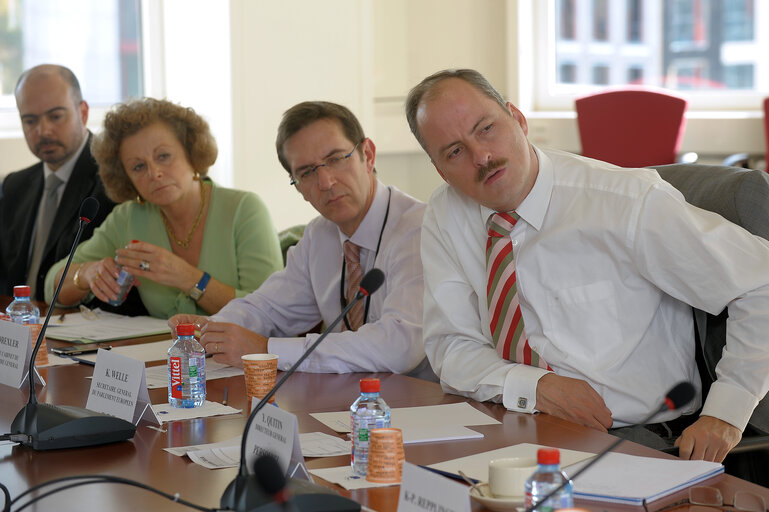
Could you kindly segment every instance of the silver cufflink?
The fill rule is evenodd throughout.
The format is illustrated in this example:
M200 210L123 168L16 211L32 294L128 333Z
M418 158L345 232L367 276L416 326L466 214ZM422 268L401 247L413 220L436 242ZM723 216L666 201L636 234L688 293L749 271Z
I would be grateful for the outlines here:
M527 398L523 397L519 397L517 403L518 408L523 409L525 409L527 406L528 401Z

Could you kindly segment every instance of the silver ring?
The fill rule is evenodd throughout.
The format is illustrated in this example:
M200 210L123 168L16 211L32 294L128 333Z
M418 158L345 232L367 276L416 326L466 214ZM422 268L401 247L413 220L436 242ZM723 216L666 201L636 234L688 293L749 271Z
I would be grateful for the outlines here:
M150 265L148 261L144 260L142 260L139 265L139 267L141 270L149 272L150 270Z

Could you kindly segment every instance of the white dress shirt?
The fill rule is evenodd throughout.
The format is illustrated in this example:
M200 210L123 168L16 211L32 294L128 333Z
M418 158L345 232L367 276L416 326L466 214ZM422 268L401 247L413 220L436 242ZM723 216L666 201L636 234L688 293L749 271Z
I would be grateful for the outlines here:
M694 357L695 343L691 305L715 314L728 305L727 346L717 368L718 378L710 390L702 414L715 416L743 430L754 408L769 388L769 243L718 216L687 204L679 192L660 178L654 169L626 169L560 151L536 150L540 172L530 193L516 211L522 217L511 233L522 313L530 344L559 375L585 380L601 395L611 411L615 427L635 423L657 409L667 391L683 379L697 387L697 400L682 412L691 413L701 405L700 381ZM547 371L502 360L492 345L486 299L485 248L487 233L485 223L491 212L445 184L432 195L425 216L422 237L422 257L425 264L424 332L426 353L445 390L481 400L501 401L509 410L534 412L537 381ZM655 422L676 418L681 412L671 411L656 416Z
M364 273L377 266L385 275L384 284L371 296L366 323L356 331L341 331L342 321L300 366L298 371L331 373L364 372L422 373L429 365L425 356L421 329L422 313L423 277L419 251L421 224L425 208L424 204L392 187L387 187L377 180L375 197L368 212L350 240L360 247L361 263ZM344 242L347 238L334 223L322 217L317 217L308 224L301 240L288 253L286 268L273 274L259 289L244 298L231 301L211 320L235 323L269 338L268 351L279 356L279 369L288 369L317 338L318 334L295 337L315 327L322 319L324 326L329 325L341 313L340 294ZM381 244L377 253L381 232Z

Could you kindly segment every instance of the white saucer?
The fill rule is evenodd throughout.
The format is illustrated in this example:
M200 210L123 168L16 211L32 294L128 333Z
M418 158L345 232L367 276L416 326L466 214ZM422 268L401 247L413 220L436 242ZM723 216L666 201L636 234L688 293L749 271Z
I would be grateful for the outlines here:
M525 500L524 496L508 498L492 498L488 483L480 483L470 487L470 496L487 508L496 512L502 512L515 511L519 507L523 506ZM481 489L485 496L481 496L479 489Z

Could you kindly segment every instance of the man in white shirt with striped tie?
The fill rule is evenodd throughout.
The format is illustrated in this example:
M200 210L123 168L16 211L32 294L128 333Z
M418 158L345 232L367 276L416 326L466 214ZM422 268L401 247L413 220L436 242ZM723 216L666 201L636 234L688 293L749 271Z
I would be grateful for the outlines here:
M564 152L536 148L527 140L527 119L475 70L445 70L428 77L410 91L405 107L409 126L446 183L434 191L425 214L422 235L422 256L425 280L424 323L425 351L445 390L482 400L501 402L510 410L524 412L541 411L603 431L637 423L657 409L668 390L683 379L697 387L697 399L682 411L668 411L654 417L655 426L677 424L679 415L692 415L702 404L699 374L696 366L692 306L716 313L728 305L730 316L724 353L701 413L669 441L680 446L681 457L721 461L738 442L755 406L769 389L769 244L719 216L691 206L652 169L626 169Z

